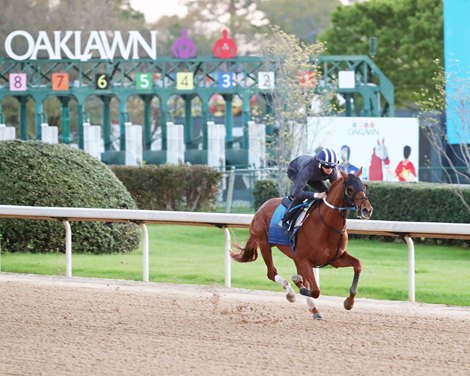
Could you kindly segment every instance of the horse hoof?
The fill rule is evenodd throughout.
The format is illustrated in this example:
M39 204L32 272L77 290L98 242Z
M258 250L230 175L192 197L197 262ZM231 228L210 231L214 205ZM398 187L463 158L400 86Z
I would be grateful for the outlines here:
M286 294L286 298L289 302L294 303L296 300L295 294Z
M313 319L318 320L324 320L324 318L322 314L318 312L318 313L313 314Z
M349 299L345 299L344 304L343 304L345 309L347 310L351 310L352 309L354 304L352 302L352 304L347 300Z
M297 284L298 282L303 283L303 277L300 275L296 275L291 278L294 284Z

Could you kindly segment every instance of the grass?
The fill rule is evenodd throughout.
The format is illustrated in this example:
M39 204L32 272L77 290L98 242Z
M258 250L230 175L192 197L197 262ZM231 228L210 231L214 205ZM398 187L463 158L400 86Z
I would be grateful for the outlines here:
M153 225L148 227L150 239L150 280L156 282L180 283L224 286L224 233L218 228L166 225ZM470 276L470 250L451 247L434 246L415 244L416 300L420 302L470 306ZM358 297L404 301L408 299L407 247L404 242L399 243L354 239L349 242L348 251L363 262L363 269L359 285ZM142 253L140 249L132 253L107 255L73 254L73 276L121 279L142 280ZM54 275L65 275L65 254L1 253L0 270L8 272ZM258 261L245 264L232 263L232 287L265 290L281 291L280 287L266 278L266 268L260 254ZM321 295L346 296L352 281L353 272L351 268L336 269L327 266L320 273ZM282 276L287 279L296 273L293 262L274 248L273 253L275 265ZM248 230L236 229L233 235L235 240L243 244L248 235Z

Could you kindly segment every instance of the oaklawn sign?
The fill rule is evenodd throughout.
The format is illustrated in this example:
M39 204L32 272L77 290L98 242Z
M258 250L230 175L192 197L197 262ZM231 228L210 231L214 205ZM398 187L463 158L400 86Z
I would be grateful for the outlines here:
M101 59L108 60L119 57L125 60L141 59L140 53L144 53L150 58L155 60L157 56L157 31L149 31L150 42L143 37L139 31L129 31L126 41L120 31L109 32L105 31L91 31L85 36L83 31L53 31L51 36L45 31L39 31L35 37L25 30L18 30L10 33L5 39L4 48L9 58L19 61L42 59L59 60L65 58L73 60L87 61L94 56Z

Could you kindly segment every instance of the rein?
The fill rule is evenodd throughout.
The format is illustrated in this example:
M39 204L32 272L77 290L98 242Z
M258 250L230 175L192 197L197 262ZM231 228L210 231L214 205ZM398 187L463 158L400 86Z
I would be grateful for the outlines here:
M357 212L357 208L353 206L354 207L338 207L334 205L329 203L326 199L327 198L323 198L323 201L327 207L340 211L351 210L356 210Z

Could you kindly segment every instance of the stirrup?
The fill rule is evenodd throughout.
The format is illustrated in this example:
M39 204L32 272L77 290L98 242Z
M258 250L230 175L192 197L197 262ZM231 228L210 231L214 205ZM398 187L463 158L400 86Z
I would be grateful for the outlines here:
M290 225L291 225L289 221L282 220L282 224L281 222L282 228L283 228L288 231L290 227Z

